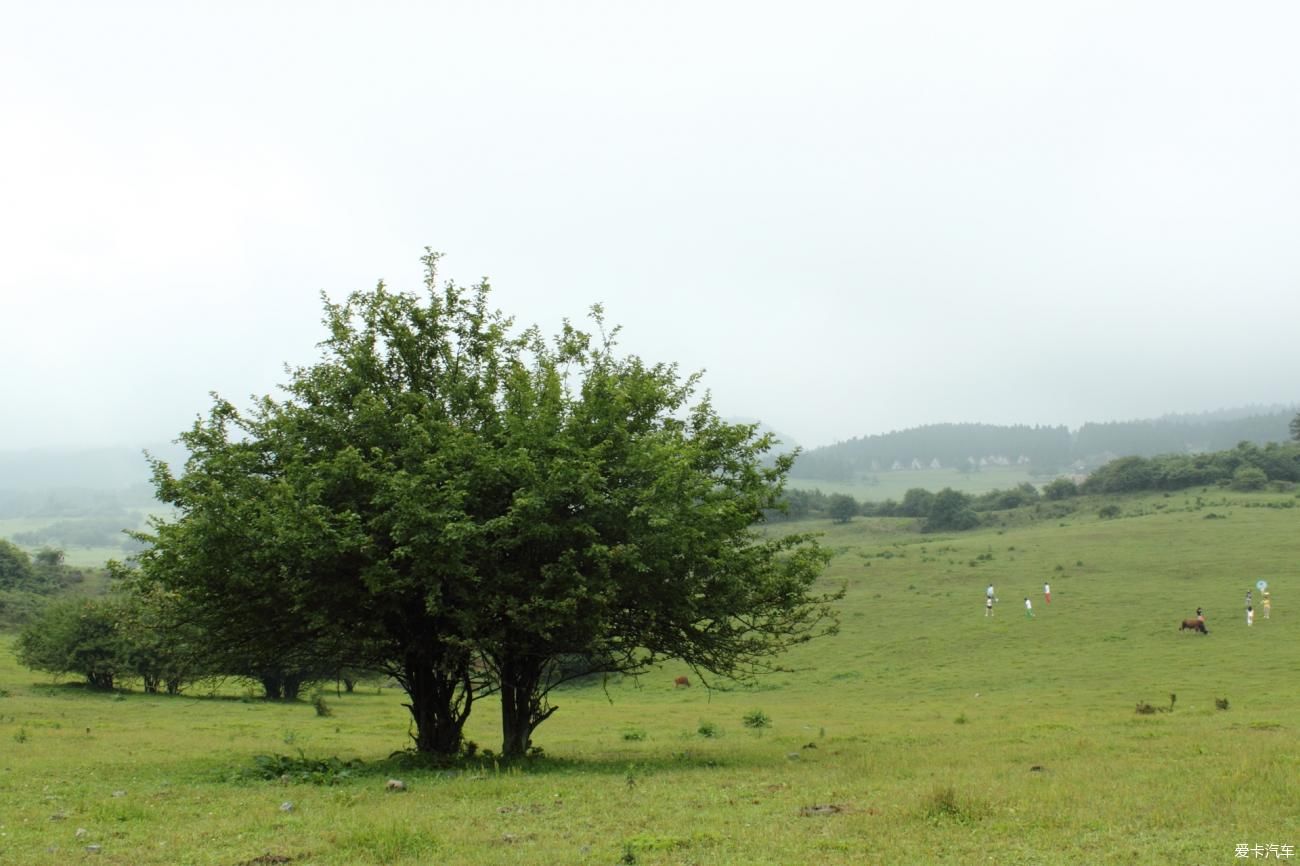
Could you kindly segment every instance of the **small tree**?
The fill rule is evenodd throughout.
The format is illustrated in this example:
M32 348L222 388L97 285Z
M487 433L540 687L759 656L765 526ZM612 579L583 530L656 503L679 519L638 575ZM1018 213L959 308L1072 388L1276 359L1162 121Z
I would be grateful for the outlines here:
M934 494L924 488L911 488L905 492L904 497L898 509L898 513L902 516L913 517L924 517L928 515L934 499Z
M844 494L834 494L830 497L828 511L831 518L838 523L846 523L859 513L859 505L852 495Z
M31 558L28 553L5 539L0 539L0 590L33 590L34 574Z
M1291 421L1289 425L1292 440L1300 441L1300 413L1298 413Z
M115 603L102 599L68 599L50 603L20 634L15 649L19 661L29 668L55 674L78 674L85 677L88 685L97 689L112 689L118 676L129 671L130 664L126 642L117 629L117 609Z
M1077 484L1071 479L1062 477L1055 479L1043 487L1043 497L1050 501L1058 501L1077 496L1079 492Z
M1267 475L1263 470L1254 466L1243 465L1234 472L1230 485L1234 490L1243 491L1259 490L1266 486L1268 479Z
M948 530L959 531L969 529L979 525L979 518L970 507L970 496L950 488L945 488L934 496L925 526L926 532Z

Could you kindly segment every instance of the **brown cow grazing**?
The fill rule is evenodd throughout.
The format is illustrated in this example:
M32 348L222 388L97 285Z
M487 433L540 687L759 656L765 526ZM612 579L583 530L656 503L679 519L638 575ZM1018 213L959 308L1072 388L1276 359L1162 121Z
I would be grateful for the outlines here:
M682 675L675 678L674 683L675 688L686 687L690 687L691 684L687 676Z
M1189 618L1182 621L1180 631L1189 629L1195 631L1208 635L1208 631L1204 622L1198 618Z

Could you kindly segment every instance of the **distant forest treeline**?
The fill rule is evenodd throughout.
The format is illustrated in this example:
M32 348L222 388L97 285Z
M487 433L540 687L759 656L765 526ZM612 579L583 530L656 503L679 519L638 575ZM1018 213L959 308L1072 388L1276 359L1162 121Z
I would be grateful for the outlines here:
M1251 411L1233 410L1195 415L1169 415L1158 419L1084 424L1077 432L1062 426L963 424L939 424L859 438L803 452L796 461L790 478L852 482L878 473L904 469L943 468L974 470L991 465L1024 465L1037 472L1088 471L1116 457L1213 452L1229 449L1244 441L1259 444L1289 440L1289 425L1296 413L1295 407Z
M1079 483L1068 477L1058 477L1039 488L1028 482L975 495L945 488L937 492L918 487L907 490L901 500L859 501L845 493L826 494L819 489L788 489L783 495L780 507L765 512L765 519L772 522L824 518L846 522L857 516L922 518L924 531L971 529L989 521L981 515L1039 505L1041 501L1058 502L1084 495L1108 495L1214 487L1245 492L1267 490L1290 491L1300 482L1300 431L1295 441L1258 446L1244 441L1230 449L1210 453L1157 455L1153 457L1125 456L1108 462ZM1121 509L1111 502L1098 511L1101 517L1116 516ZM1270 503L1267 507L1295 508L1296 497ZM1293 420L1293 429L1300 430L1300 414ZM1063 516L1065 512L1054 509L1052 516Z

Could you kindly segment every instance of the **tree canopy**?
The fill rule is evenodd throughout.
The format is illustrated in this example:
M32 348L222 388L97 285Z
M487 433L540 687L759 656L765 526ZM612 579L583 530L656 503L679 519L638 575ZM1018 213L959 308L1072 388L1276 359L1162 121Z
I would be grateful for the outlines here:
M695 399L698 377L620 353L599 307L592 308L593 334L567 324L550 340L534 329L514 332L511 320L489 306L489 285L437 285L437 254L428 253L423 294L395 293L381 285L324 307L327 336L319 363L291 371L282 399L262 398L245 413L217 397L211 412L180 437L192 454L180 475L155 461L155 485L178 516L155 522L134 581L174 598L224 646L235 647L245 660L291 660L295 669L344 665L385 671L407 691L417 750L451 755L475 700L499 692L504 755L524 755L533 730L556 710L547 697L565 679L594 672L636 673L669 656L708 674L743 678L773 667L781 650L836 627L831 604L839 594L814 586L830 555L809 535L764 533L757 525L766 509L776 508L793 456L769 457L773 437L719 419L707 398Z

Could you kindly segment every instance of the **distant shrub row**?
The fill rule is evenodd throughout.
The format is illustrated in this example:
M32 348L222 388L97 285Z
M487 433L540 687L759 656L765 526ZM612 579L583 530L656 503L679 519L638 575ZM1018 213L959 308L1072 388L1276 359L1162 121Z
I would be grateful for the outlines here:
M980 512L1002 511L1033 505L1041 501L1060 501L1084 494L1103 494L1170 490L1212 485L1245 491L1265 489L1268 485L1300 482L1300 442L1272 443L1262 446L1244 442L1231 450L1202 454L1178 454L1146 458L1133 456L1119 458L1102 466L1080 484L1068 478L1057 478L1039 489L1029 483L974 496L947 488L936 493L918 487L908 490L901 501L859 502L846 493L827 494L819 490L788 490L783 497L784 510L768 512L768 520L796 520L821 517L844 523L856 516L877 517L907 517L924 519L926 531L968 529L980 524Z
M1272 482L1300 483L1300 442L1272 443L1262 446L1244 442L1230 450L1200 454L1174 454L1148 458L1136 457L1121 457L1106 464L1091 474L1080 486L1080 493L1101 494L1162 490L1175 490L1191 487L1215 485L1246 491L1263 489Z
M901 502L889 498L881 502L859 502L847 494L826 494L819 490L787 490L784 501L787 510L768 512L768 520L793 520L822 517L844 523L855 516L880 517L907 517L923 519L925 531L970 529L980 524L979 512L1007 510L1037 503L1043 496L1032 484L1023 483L1009 490L996 490L976 496L947 488L935 493L922 488L908 489Z
M36 614L48 598L84 581L88 575L85 571L67 566L64 562L62 551L46 548L37 553L34 558L25 551L4 539L0 539L0 629L14 628L28 621Z

